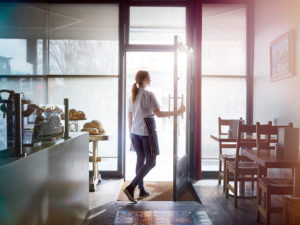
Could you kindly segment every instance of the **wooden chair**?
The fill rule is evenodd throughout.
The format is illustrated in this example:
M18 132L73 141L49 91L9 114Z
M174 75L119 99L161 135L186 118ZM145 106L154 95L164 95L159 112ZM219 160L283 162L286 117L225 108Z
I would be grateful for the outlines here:
M236 148L236 144L225 142L221 142L220 140L219 145L219 165L218 180L218 184L221 185L221 182L222 178L225 182L226 163L229 161L234 161L235 159L235 154L227 154L223 152L223 149L231 149ZM230 124L232 120L228 119L221 119L221 117L219 117L218 120L218 125L219 137L221 137L223 135L228 135L228 133L223 132L222 129L223 127L229 128ZM225 183L224 181L223 190L224 192L225 190ZM242 121L242 118L240 118L240 121ZM224 169L222 168L223 166L224 164Z
M285 225L289 225L293 223L290 223L290 216L291 214L299 219L300 217L300 198L294 197L287 197L285 198L284 199L283 216L283 224Z
M256 208L257 212L256 214L258 223L260 220L260 215L265 219L265 224L270 225L270 217L271 213L278 213L282 212L282 207L278 206L271 206L271 195L291 195L293 192L293 178L270 178L266 177L267 173L266 169L259 167L257 187L257 204ZM272 122L270 122L266 125L261 125L257 121L256 125L257 141L257 145L258 151L261 149L269 149L271 150L275 148L270 145L271 141L271 138L275 139L275 135L278 140L278 127L292 127L291 123L287 126L272 126ZM265 135L265 141L261 141L261 135ZM262 194L264 197L264 204L262 204Z
M256 146L256 142L252 140L248 140L242 137L242 135L254 135L256 132L256 125L244 125L240 120L238 128L238 134L236 147L235 162L227 162L226 170L227 169L225 181L226 183L226 198L228 198L229 190L233 191L234 197L234 205L237 209L238 187L238 182L243 182L241 183L250 182L254 183L257 179L257 164L252 162L246 162L241 160L243 159L240 155L240 150L245 148L250 149ZM232 179L234 181L233 185L229 184Z

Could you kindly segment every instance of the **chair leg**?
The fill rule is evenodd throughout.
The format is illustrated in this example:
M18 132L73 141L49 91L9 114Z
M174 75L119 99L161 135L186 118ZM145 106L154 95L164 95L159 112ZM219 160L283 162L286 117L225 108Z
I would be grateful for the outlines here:
M228 187L229 183L229 176L230 174L226 166L226 177L225 175L224 180L225 192L227 200L229 196L229 191Z
M221 185L221 176L220 176L222 169L222 162L219 158L219 167L218 180L218 185Z
M223 191L224 193L226 189L225 185L226 186L225 182L225 178L227 175L226 161L224 161L224 171L223 169L224 173L224 182Z
M266 197L266 219L265 223L266 225L270 225L270 216L271 212L270 214L271 200L271 196L267 188Z
M285 202L284 204L283 213L283 224L285 225L289 225L289 214L287 210L287 206Z
M237 178L235 173L234 178L234 205L236 209L237 207L237 193L238 189L237 184Z
M260 213L259 209L258 209L261 204L261 190L257 181L257 197L256 212L256 221L259 222L260 222Z

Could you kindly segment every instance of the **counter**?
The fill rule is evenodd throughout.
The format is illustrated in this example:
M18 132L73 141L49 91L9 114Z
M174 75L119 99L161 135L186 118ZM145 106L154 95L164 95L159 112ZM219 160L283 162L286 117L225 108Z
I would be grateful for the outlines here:
M68 224L76 225L81 223L88 211L89 179L89 137L87 133L70 133L71 138L66 140L62 138L55 142L33 147L26 147L27 157L17 157L2 159L0 165L0 224L30 225L57 224L63 225Z

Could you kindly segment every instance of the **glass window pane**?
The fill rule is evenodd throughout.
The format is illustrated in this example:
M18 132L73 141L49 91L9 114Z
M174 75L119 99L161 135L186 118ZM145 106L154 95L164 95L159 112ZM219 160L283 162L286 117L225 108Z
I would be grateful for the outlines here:
M118 38L118 13L119 15L118 5L79 5L73 4L71 5L51 5L49 8L49 35L50 41L49 54L50 74L77 75L118 75L118 58L119 54L118 45L119 45Z
M129 43L132 44L174 44L174 35L178 35L181 41L185 43L186 33L186 11L185 7L130 7L130 12Z
M210 138L210 134L218 135L218 117L226 119L239 119L241 116L244 120L246 116L246 79L242 78L217 78L203 77L202 80L202 86L203 90L202 99L202 156L203 159L218 159L219 155L218 142Z
M44 48L47 43L47 6L43 4L0 4L0 75L37 75L46 74L45 66L47 62Z
M99 142L99 156L118 156L118 78L93 78L49 78L48 83L48 96L50 104L63 104L63 98L69 98L70 109L72 108L86 112L87 121L79 121L79 127L82 128L84 123L93 120L99 120L103 125L105 132L111 136L111 140ZM92 149L91 145L89 149Z
M46 79L44 78L11 78L7 77L9 78L0 78L0 90L2 89L6 89L15 91L17 93L23 93L26 98L30 99L33 103L38 104L46 104L46 98L47 88Z
M202 37L202 75L246 75L246 7L243 5L219 5L210 4L208 5L203 5L203 19L202 24L203 28Z

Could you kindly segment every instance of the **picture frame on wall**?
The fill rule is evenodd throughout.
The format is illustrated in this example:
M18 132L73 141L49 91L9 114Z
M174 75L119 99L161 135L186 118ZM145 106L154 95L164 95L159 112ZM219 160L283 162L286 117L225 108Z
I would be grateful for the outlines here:
M275 81L290 77L294 75L293 61L294 57L293 56L293 36L294 30L290 30L278 37L270 43L270 77L271 81Z

